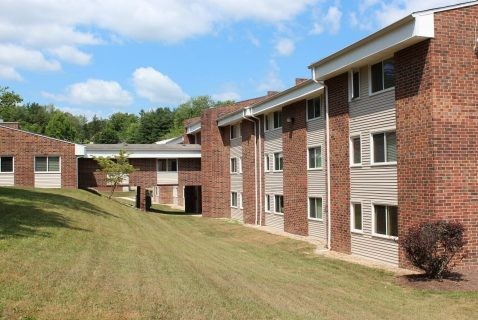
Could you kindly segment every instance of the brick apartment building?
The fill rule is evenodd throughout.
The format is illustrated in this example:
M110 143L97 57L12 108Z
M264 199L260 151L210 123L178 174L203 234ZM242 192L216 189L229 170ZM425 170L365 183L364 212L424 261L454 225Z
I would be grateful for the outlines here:
M475 31L478 14L478 1L417 12L311 65L312 80L298 81L295 86L275 95L236 105L233 110L207 110L200 118L186 124L185 141L202 141L202 157L203 215L210 217L229 217L250 224L260 224L325 242L330 249L402 266L408 265L398 241L412 224L438 219L459 221L465 225L467 242L464 266L478 266L478 104L478 51Z

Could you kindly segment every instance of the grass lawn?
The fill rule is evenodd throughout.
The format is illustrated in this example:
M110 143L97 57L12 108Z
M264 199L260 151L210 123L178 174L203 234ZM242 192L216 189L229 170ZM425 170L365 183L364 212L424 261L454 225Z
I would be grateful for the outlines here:
M313 255L310 244L264 233L224 220L216 220L178 214L144 213L85 191L71 190L37 191L32 190L0 188L0 318L11 319L395 319L478 319L478 293L420 291L396 285L393 275L364 267ZM157 210L165 213L164 207Z

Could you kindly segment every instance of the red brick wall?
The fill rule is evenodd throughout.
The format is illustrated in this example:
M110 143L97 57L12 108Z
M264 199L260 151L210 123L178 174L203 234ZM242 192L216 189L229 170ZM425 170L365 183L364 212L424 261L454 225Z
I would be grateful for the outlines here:
M75 145L71 143L65 142L10 128L0 126L0 155L5 156L14 156L15 185L23 187L34 187L34 160L35 156L61 156L61 183L64 188L77 188L77 159L75 155Z
M425 220L442 219L460 221L465 225L468 244L466 248L468 256L463 262L468 266L478 266L478 91L475 86L478 75L478 58L473 52L472 48L478 6L435 13L435 38L399 52L395 55L397 66L396 100L397 112L399 217L400 236L404 235L410 226ZM406 264L402 251L400 258L401 265Z
M348 87L347 74L345 73L326 81L328 89L330 132L330 178L331 182L330 186L331 196L331 248L336 251L350 253L351 249L350 224L350 179L349 156L349 117L348 94Z
M158 186L159 190L159 197L154 196L154 193L153 195L156 201L163 204L173 204L174 200L173 199L173 190L174 186L170 185L161 185L163 186Z
M201 118L201 129L202 141L201 154L202 152L201 165L202 195L202 204L203 216L208 217L230 217L230 180L229 159L230 155L229 140L229 127L225 128L219 128L216 123L218 115L218 111L223 108L209 109L204 111Z
M306 101L303 100L282 108L283 130L282 138L283 148L284 166L283 170L284 210L284 230L287 232L300 235L308 235L308 222L307 169L307 137L306 114ZM285 120L288 118L294 119L289 123Z
M106 185L106 175L102 172L98 171L99 169L97 162L93 159L80 158L78 162L79 166L79 188L87 188L91 187L100 190L106 190L110 188L110 187Z
M202 186L201 177L201 159L197 159L179 159L178 168L179 168L178 177L178 186L179 184L178 193L178 205L184 205L183 200L184 195L183 192L185 186Z
M256 197L255 190L256 180L255 182L256 174L254 169L255 165L255 145L256 135L254 131L254 123L246 120L241 122L242 148L243 192L243 213L244 223L251 224L256 224ZM259 206L257 204L257 210L259 210Z

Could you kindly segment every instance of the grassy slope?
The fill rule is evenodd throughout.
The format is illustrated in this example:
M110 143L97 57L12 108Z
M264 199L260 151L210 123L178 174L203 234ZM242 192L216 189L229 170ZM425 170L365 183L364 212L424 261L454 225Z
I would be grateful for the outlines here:
M223 220L212 220L189 216L146 214L86 192L74 190L38 191L0 188L0 315L8 319L26 317L37 319L133 319L137 318L160 319L261 319L339 319L350 318L385 319L421 319L478 318L478 293L433 293L401 288L394 284L393 276L380 271L314 256L308 244L263 233Z

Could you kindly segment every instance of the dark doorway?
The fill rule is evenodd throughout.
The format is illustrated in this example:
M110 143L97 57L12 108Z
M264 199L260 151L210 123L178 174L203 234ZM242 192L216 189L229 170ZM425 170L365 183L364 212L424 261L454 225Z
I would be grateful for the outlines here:
M185 212L190 213L202 213L202 197L201 186L185 186L184 191L185 208Z

